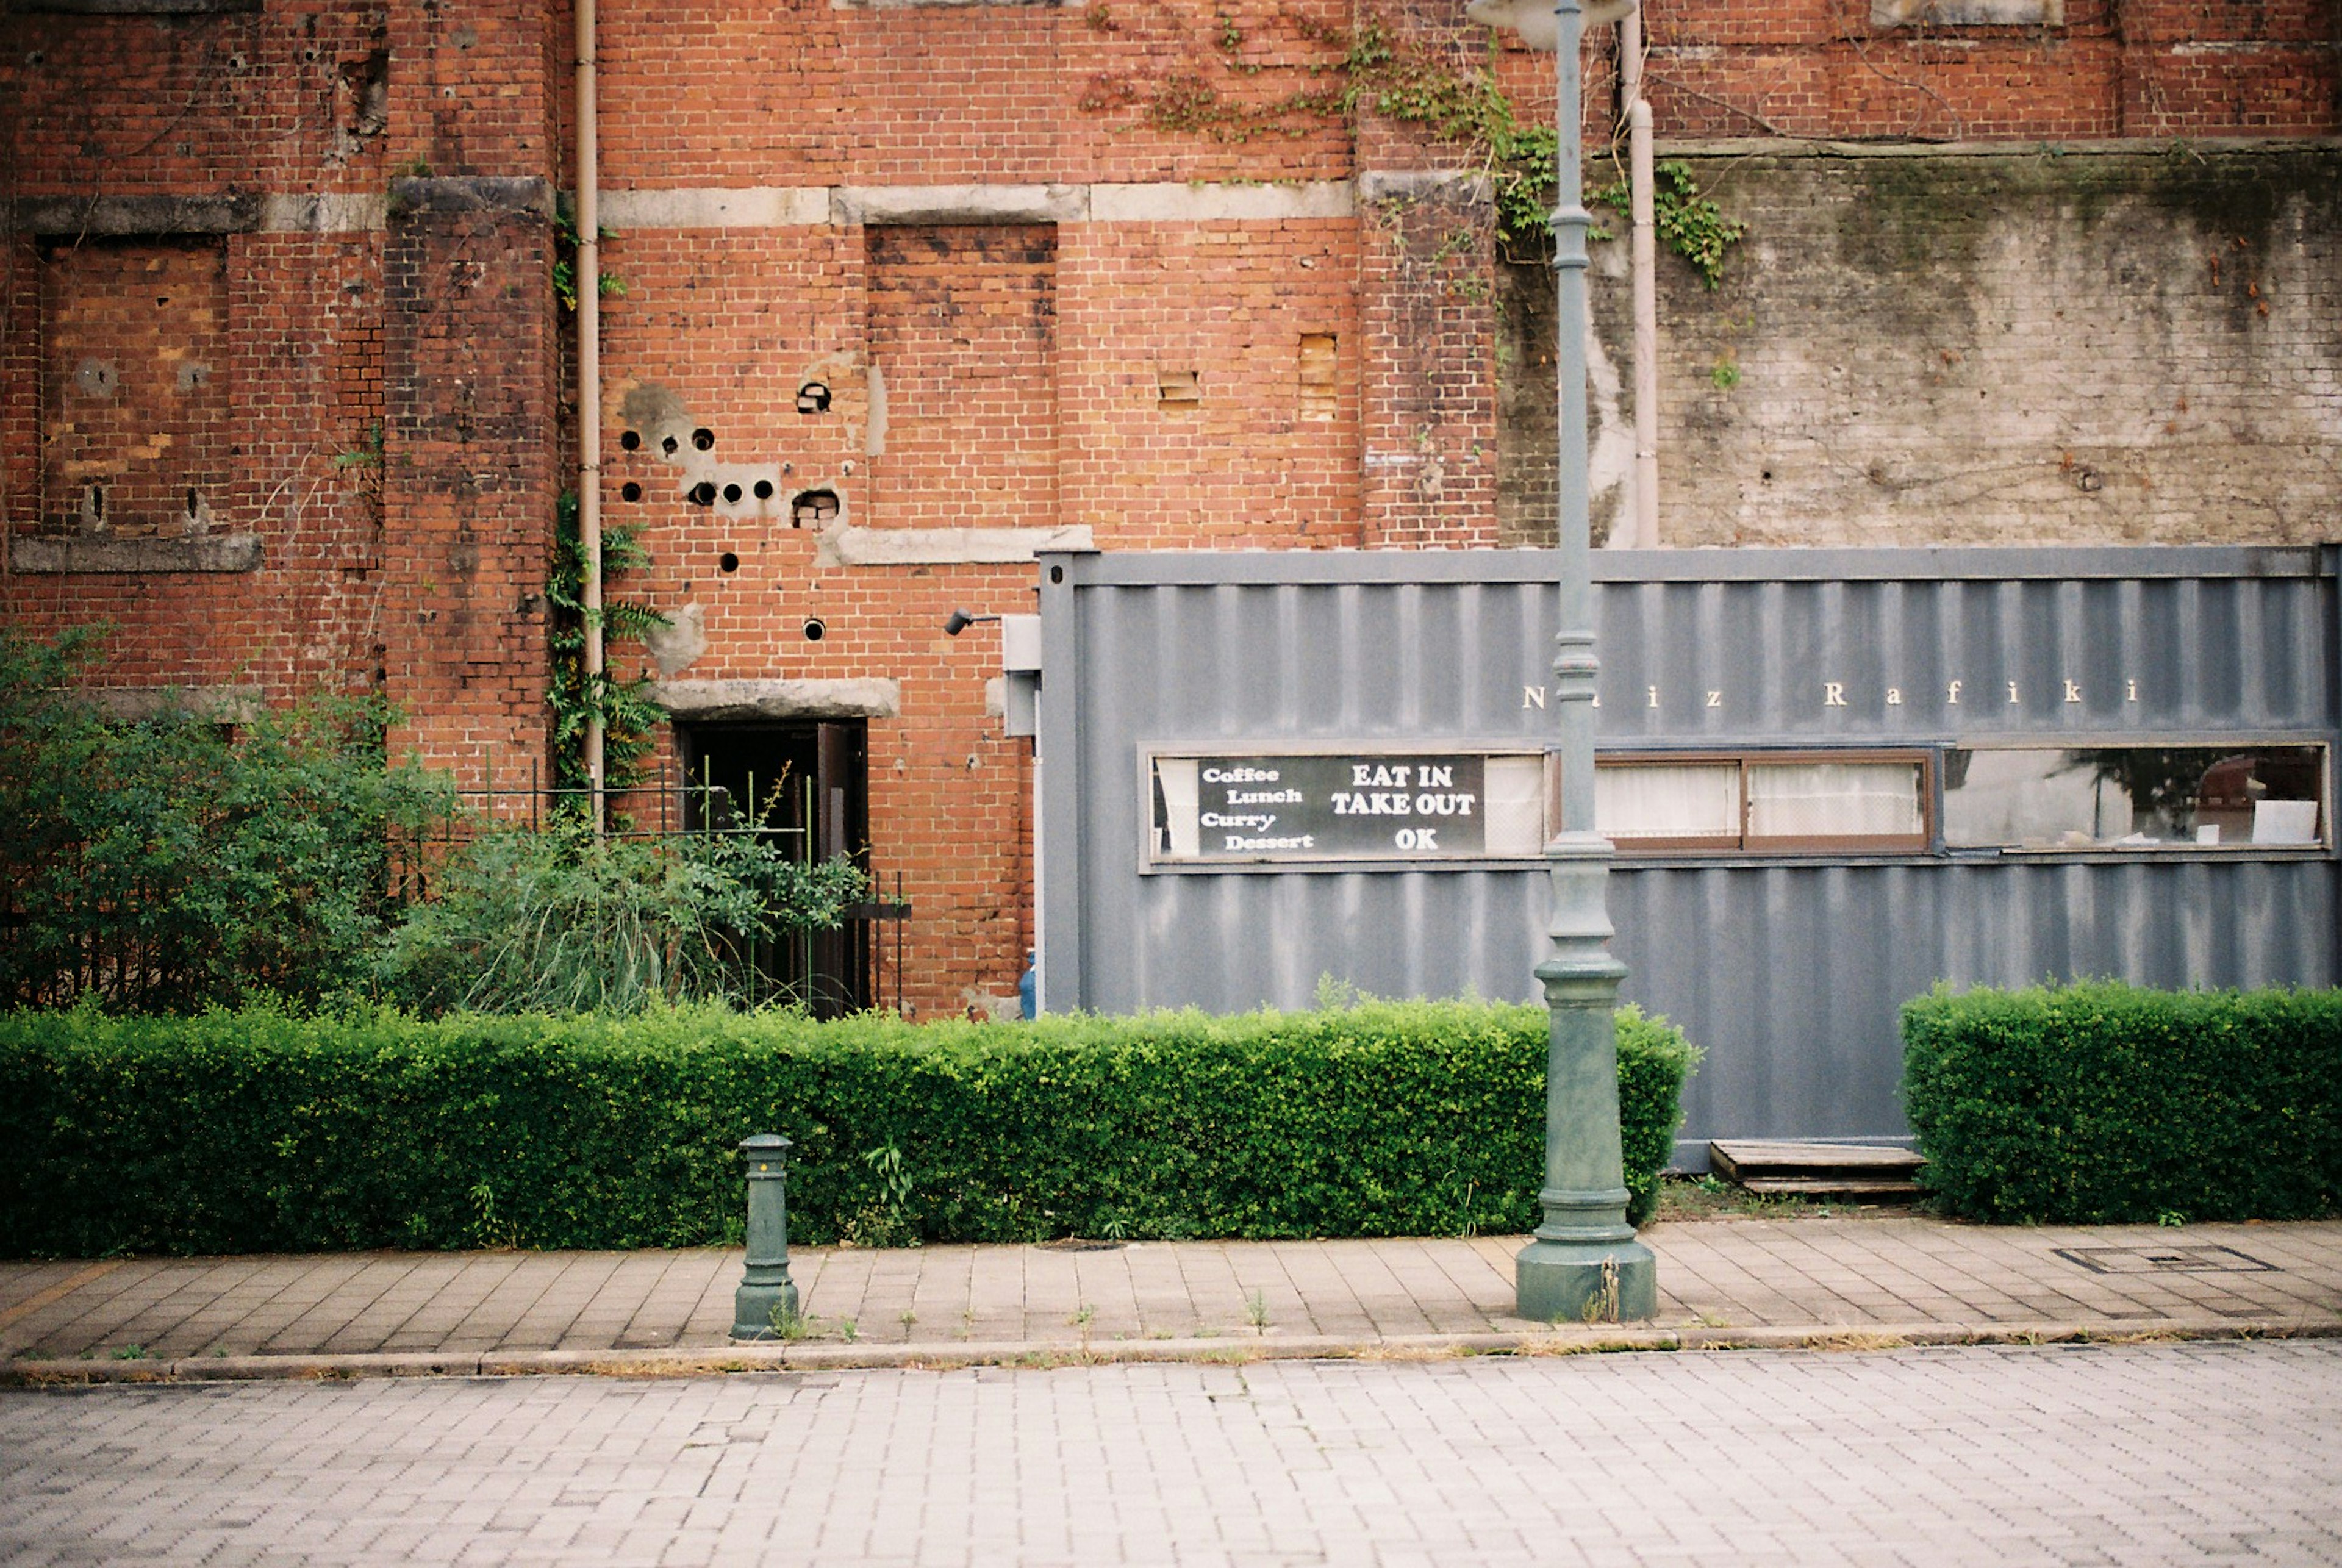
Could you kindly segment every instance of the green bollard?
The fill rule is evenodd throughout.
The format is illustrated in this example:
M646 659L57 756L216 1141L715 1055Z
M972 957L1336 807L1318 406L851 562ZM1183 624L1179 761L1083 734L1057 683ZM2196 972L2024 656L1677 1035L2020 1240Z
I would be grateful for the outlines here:
M739 1146L747 1161L746 1257L743 1281L736 1292L735 1323L729 1337L736 1341L782 1338L780 1324L798 1316L799 1296L788 1269L786 1195L786 1156L792 1144L785 1136L762 1133L744 1140Z

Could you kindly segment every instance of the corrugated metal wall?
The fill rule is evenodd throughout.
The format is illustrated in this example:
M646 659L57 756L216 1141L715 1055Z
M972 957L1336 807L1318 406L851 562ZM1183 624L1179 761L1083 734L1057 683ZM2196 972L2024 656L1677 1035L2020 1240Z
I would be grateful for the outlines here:
M1547 894L1536 862L1476 863L1469 869L1145 869L1142 754L1150 748L1220 744L1234 753L1338 741L1540 747L1554 739L1555 713L1540 705L1552 653L1555 557L1544 552L1058 555L1043 559L1042 1004L1050 1010L1305 1005L1326 974L1384 994L1532 996ZM2299 550L1617 552L1597 557L1602 749L1953 744L2034 736L2088 744L2334 739L2336 605L2332 556ZM2162 985L2336 983L2337 863L2329 853L2178 850L2041 855L1622 857L1610 898L1629 998L1673 1018L1709 1052L1687 1097L1686 1154L1714 1136L1895 1137L1902 1133L1896 1007L1937 981L2013 984L2052 976L2110 974Z

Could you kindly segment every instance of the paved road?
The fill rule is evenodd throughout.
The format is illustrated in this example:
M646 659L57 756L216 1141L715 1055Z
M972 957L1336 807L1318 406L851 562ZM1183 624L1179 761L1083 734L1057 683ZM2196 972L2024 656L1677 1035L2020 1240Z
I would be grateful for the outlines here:
M2283 1342L1836 1353L1716 1353L1396 1363L1307 1363L756 1375L666 1381L555 1378L105 1387L0 1393L0 1560L14 1564L149 1560L241 1563L1380 1563L1986 1564L2342 1562L2342 1343Z

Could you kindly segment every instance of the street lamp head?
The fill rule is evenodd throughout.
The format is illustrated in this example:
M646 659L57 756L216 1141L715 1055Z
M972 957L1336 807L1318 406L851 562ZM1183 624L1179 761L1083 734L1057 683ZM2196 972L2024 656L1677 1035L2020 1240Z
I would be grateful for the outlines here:
M944 624L944 630L946 635L956 637L971 624L998 621L1001 617L996 614L974 614L961 609L954 609L947 617Z
M1517 33L1525 45L1543 52L1556 49L1559 28L1553 0L1471 0L1465 9L1469 19L1496 29ZM1618 22L1636 8L1636 0L1581 0L1580 8L1585 25L1589 26Z

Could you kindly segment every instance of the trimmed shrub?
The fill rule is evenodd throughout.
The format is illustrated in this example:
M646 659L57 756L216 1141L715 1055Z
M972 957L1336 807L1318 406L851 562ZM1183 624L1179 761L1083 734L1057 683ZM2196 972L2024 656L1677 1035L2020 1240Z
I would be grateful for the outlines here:
M2312 1217L2333 1213L2342 1199L2342 992L2165 993L2110 982L2014 991L1934 992L1902 1009L1907 1111L1927 1164L1919 1179L1951 1213L1994 1222L2107 1223Z
M760 1130L792 1137L791 1233L806 1243L1008 1242L1054 1237L1288 1237L1524 1231L1541 1177L1546 1013L1525 1005L1383 1003L1297 1014L1051 1018L1023 1024L908 1024L873 1014L821 1024L793 1014L686 1008L628 1018L300 1016L258 1008L173 1019L112 1019L95 1011L0 1015L0 1253L9 1255L466 1247L606 1248L737 1243L744 1212L737 1141ZM1676 1030L1626 1010L1618 1022L1626 1174L1638 1214L1648 1213L1695 1053Z

